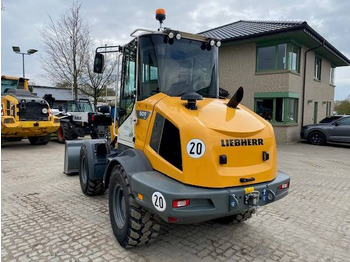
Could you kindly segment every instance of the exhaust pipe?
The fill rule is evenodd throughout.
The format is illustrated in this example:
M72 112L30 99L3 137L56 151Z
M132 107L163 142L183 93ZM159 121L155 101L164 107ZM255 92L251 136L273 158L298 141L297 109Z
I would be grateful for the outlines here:
M241 87L243 86L239 87L235 94L234 94L230 100L227 104L228 107L233 108L237 108L238 104L242 101L244 93L243 87Z

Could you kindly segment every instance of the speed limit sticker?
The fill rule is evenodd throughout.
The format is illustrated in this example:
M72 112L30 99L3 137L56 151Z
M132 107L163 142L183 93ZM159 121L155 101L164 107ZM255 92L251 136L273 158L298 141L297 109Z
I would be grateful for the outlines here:
M155 208L159 211L164 211L166 208L166 202L164 196L159 192L154 192L152 195L152 202Z
M205 152L206 148L204 142L199 139L193 139L189 141L186 147L187 151L187 153L190 157L194 158L198 158L202 157Z

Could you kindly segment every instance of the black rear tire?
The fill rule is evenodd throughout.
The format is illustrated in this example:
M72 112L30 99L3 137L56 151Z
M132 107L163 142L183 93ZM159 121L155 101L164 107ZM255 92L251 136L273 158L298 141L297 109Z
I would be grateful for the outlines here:
M326 143L326 139L325 135L321 132L317 131L313 131L315 132L311 132L308 137L308 142L314 145L322 145Z
M46 145L50 140L50 136L39 136L37 137L28 137L29 142L33 145Z
M105 189L103 184L103 180L94 180L89 177L91 177L89 173L90 168L89 167L88 154L87 149L85 144L84 143L81 147L80 154L80 160L79 177L81 188L84 194L88 196L100 195L104 193Z
M237 224L245 221L251 218L254 213L255 213L255 209L249 209L245 211L240 213L239 213L226 217L216 219L215 221L222 224Z
M120 245L125 248L133 247L146 244L154 240L157 236L160 230L160 226L156 218L153 214L146 210L137 203L131 191L131 188L126 173L121 166L118 165L113 168L109 188L109 207L110 219L113 232Z

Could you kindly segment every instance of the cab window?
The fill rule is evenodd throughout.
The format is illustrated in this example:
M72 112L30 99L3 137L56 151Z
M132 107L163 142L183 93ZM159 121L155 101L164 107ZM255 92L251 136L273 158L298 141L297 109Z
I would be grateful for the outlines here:
M119 118L119 125L131 114L135 102L136 88L136 47L134 41L124 48L123 64L122 73L122 90L120 98L119 111L120 111Z

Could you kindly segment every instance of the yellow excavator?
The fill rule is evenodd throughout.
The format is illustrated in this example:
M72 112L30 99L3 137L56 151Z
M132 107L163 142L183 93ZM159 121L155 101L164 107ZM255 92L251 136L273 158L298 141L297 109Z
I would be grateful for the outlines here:
M103 53L115 51L121 65L119 105L118 112L115 116L114 138L112 144L105 140L70 141L66 142L64 172L68 174L78 172L82 191L87 196L102 194L108 189L110 219L113 232L122 247L132 247L148 243L157 237L160 227L160 220L170 223L184 224L201 222L215 219L223 223L238 223L250 218L257 208L279 200L288 194L290 177L277 169L276 144L272 125L240 103L243 97L243 88L239 88L230 100L219 95L218 62L218 50L221 44L220 40L161 27L165 16L164 9L156 11L156 17L160 22L160 28L156 30L137 29L131 35L134 40L123 46L99 47L96 51L94 69L98 74L102 72L104 57Z
M59 128L60 124L59 118L53 116L49 105L45 100L34 95L29 91L28 84L28 79L19 77L3 76L1 78L1 141L19 141L24 138L28 138L29 142L34 145L42 145L47 144L50 140L50 134L54 132Z

